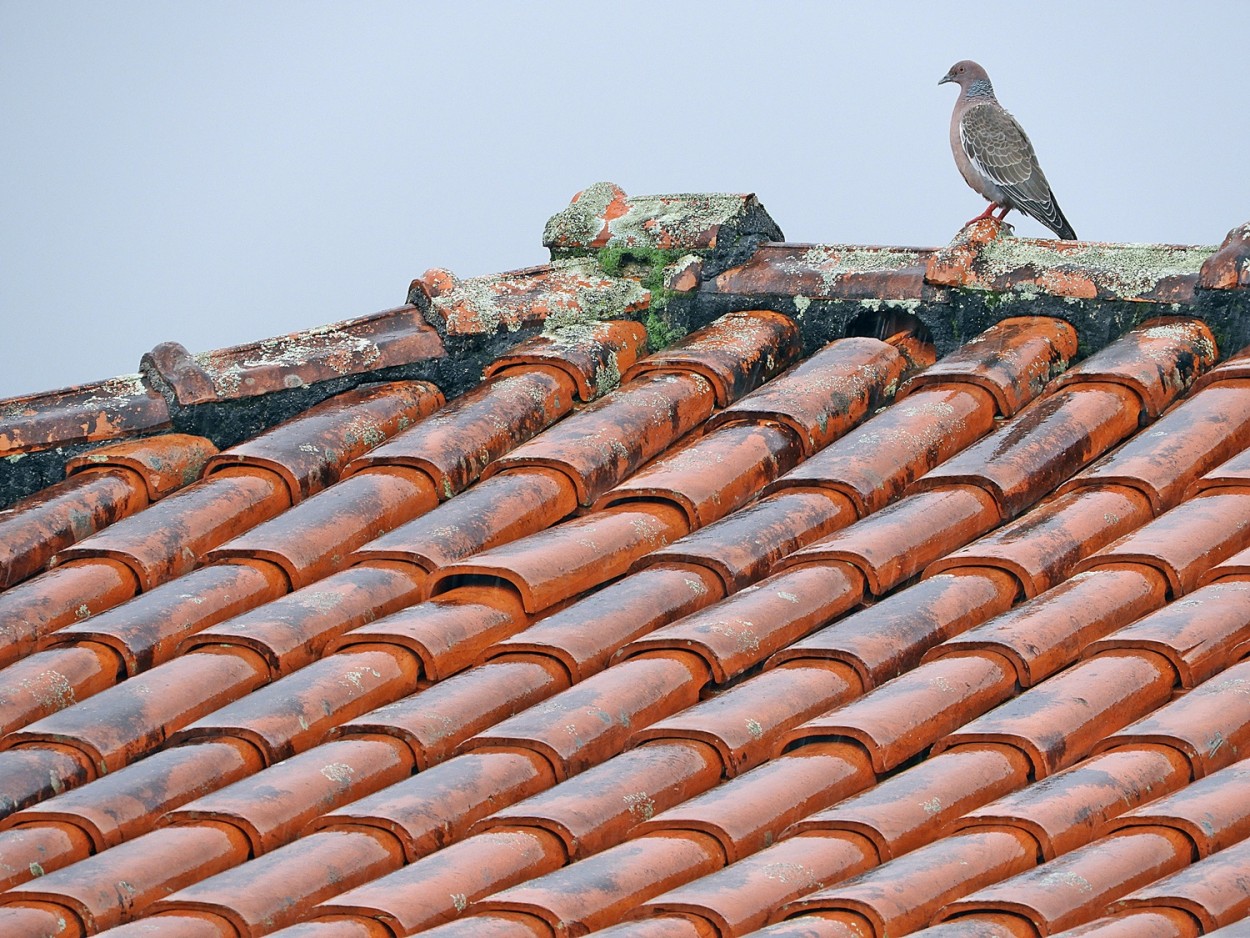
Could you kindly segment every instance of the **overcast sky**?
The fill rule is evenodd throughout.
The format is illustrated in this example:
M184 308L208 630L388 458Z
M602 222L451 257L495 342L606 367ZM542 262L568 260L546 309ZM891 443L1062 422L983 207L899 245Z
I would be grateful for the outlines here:
M756 192L789 240L922 245L942 244L985 205L958 177L948 146L948 120L956 88L935 84L955 60L974 57L987 67L1002 102L1026 127L1064 211L1082 238L1217 244L1232 226L1250 220L1245 36L1250 32L1250 5L1244 2L906 3L560 2L168 2L0 0L0 398L136 371L142 352L171 339L196 352L290 332L399 305L412 278L437 265L464 277L542 262L542 224L578 190L598 180L613 180L631 194L690 191ZM1019 235L1048 235L1040 225L1013 214Z

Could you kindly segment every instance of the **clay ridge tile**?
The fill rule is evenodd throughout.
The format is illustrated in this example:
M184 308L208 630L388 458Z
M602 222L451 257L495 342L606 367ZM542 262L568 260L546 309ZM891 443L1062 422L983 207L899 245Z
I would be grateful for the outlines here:
M772 243L762 245L745 261L717 275L704 287L715 293L751 296L784 295L798 296L797 311L801 313L811 301L826 299L914 300L932 297L935 291L924 283L925 264L933 249L905 247L881 247L840 244Z
M594 258L579 257L556 260L549 264L462 280L447 270L434 268L412 283L408 299L441 334L448 337L491 336L502 331L514 331L549 320L574 320L589 315L598 318L622 318L649 306L650 293L635 280L607 275Z
M0 402L0 456L32 452L55 446L112 439L168 429L171 425L169 408L162 396L144 385L140 375L134 374L58 390L8 399Z
M443 345L434 330L423 322L414 307L406 306L264 340L193 355L177 342L163 342L141 358L141 371L159 388L166 385L180 406L232 400L297 388L343 377L444 356Z
M1250 224L1243 224L1231 229L1222 243L1202 264L1199 274L1199 287L1216 291L1250 287Z
M1158 303L1193 303L1200 268L1213 250L1208 246L1123 244L1019 238L1006 234L1011 226L994 219L984 219L964 227L950 244L930 254L924 280L932 285L1028 296L1040 294L1078 299L1128 300Z
M632 250L644 255L648 251L705 251L716 248L732 249L740 239L752 244L763 238L779 240L783 235L753 194L684 194L629 196L613 183L599 182L574 195L569 206L549 219L543 232L543 245L551 249L553 257L582 250L607 248L625 251Z

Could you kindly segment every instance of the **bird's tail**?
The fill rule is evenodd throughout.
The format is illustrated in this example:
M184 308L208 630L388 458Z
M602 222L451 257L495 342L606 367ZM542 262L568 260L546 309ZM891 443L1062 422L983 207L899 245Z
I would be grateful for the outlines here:
M1051 199L1051 205L1053 212L1047 213L1045 217L1039 217L1040 221L1053 231L1062 240L1079 240L1074 230L1066 218L1052 194Z

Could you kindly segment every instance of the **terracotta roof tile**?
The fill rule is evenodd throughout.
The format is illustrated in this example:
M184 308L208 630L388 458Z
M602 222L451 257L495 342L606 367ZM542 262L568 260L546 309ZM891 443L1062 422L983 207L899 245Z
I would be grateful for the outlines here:
M104 467L81 473L18 502L13 509L0 511L0 588L8 587L32 576L44 568L56 552L105 527L146 507L149 501L142 482L135 473L121 467Z
M1013 578L998 571L973 569L934 576L855 612L773 654L770 666L789 661L832 659L845 662L855 669L867 689L915 667L926 650L939 642L1011 607L1019 588Z
M1050 380L1064 371L1077 351L1077 333L1070 324L1055 318L1035 316L1021 316L1002 320L911 379L904 387L902 396L931 385L973 384L986 390L993 396L1000 416L1011 417L1041 393Z
M715 575L696 566L677 563L667 563L648 567L642 572L613 583L538 621L522 632L494 643L484 654L488 660L527 653L539 654L562 666L574 680L580 680L607 667L611 658L623 645L668 623L691 614L725 596ZM595 629L589 630L581 627L585 621L595 621Z
M654 723L656 719L683 710L697 701L707 673L691 655L652 655L609 669L558 694L545 703L512 716L467 740L461 748L525 748L540 753L550 762L558 780L563 780L599 763L622 750L626 741L638 727ZM611 720L604 720L604 713L611 713Z
M731 404L706 422L706 431L739 423L754 424L772 422L793 430L808 457L823 448L877 409L890 401L908 366L906 359L890 345L876 340L851 338L830 344L746 397Z
M635 363L622 377L627 381L647 373L672 373L700 375L714 388L717 406L726 407L773 376L784 370L801 356L802 348L798 329L789 317L766 310L754 310L749 312L727 314L710 327L690 335L673 345Z
M86 834L96 852L129 840L151 829L165 813L203 794L258 772L262 766L259 753L247 744L229 740L163 750L122 770L100 777L90 786L64 791L15 817L14 830L72 827ZM15 850L14 856L24 855Z
M614 389L620 383L621 377L646 351L647 333L641 324L626 320L605 320L565 326L535 336L497 357L484 368L484 376L488 378L515 370L529 373L536 366L544 366L563 373L572 379L580 400L587 403Z
M563 862L563 852L558 839L544 831L526 829L491 831L454 844L428 858L422 867L420 877L388 876L385 887L379 888L373 884L359 887L320 907L331 914L338 911L380 921L404 934L453 919L468 902L528 878L556 868ZM446 897L440 905L420 901L428 894ZM489 934L489 927L484 925L481 934Z
M1009 826L1028 832L1035 838L1045 859L1051 859L1090 842L1106 830L1112 819L1130 809L1175 790L1189 783L1188 763L1176 753L1160 747L1116 749L1087 760L1029 786L1007 793L988 804L984 801L952 823L955 830ZM957 756L966 749L955 748L950 755ZM967 755L976 755L981 750L969 749Z
M1119 565L1072 577L1028 603L1021 604L932 647L926 654L927 661L951 654L962 655L972 652L992 652L1012 662L1021 687L1031 687L1069 665L1090 643L1164 605L1168 591L1162 577L1137 566Z
M869 839L881 863L932 841L937 832L946 830L964 814L1018 788L1029 775L1029 764L1019 751L1007 746L992 745L957 747L912 769L898 773L823 810L813 812L787 829L787 837L818 832L830 840ZM807 747L794 751L801 757Z
M584 192L549 228L554 264L463 281L436 269L414 285L414 305L311 335L195 358L161 346L131 389L158 389L170 424L226 447L194 482L210 445L118 427L112 463L56 436L90 396L55 393L27 416L51 434L4 471L26 488L52 485L68 460L78 474L6 515L33 532L13 553L0 603L0 925L77 934L392 938L411 933L553 937L585 933L681 936L951 934L1024 936L1092 921L1184 934L1235 920L1197 873L1243 842L1242 759L1250 732L1242 687L1250 627L1246 620L1247 352L1217 366L1213 334L1232 347L1247 342L1244 289L1197 271L1210 249L1022 242L985 223L940 250L777 244L780 232L752 197L629 197L607 184ZM1117 897L1170 869L1181 877L1142 906L1116 907ZM642 325L597 317L644 313L654 355L644 358ZM1053 878L1062 868L1091 884L1078 895ZM1238 264L1236 246L1206 265Z
M1193 916L1200 924L1204 934L1216 933L1216 929L1242 921L1250 912L1250 887L1244 874L1250 863L1250 841L1242 840L1172 875L1135 891L1113 903L1110 908L1114 911L1128 911L1151 910L1157 913L1172 910Z
M335 482L349 462L443 405L443 396L437 388L425 382L403 382L362 388L337 396L307 412L304 416L219 453L210 459L205 469L206 478L231 466L246 466L269 469L287 484L293 504Z
M1163 515L1155 522L1126 535L1079 563L1077 570L1092 570L1103 566L1129 562L1154 567L1166 577L1173 596L1181 596L1196 589L1202 576L1211 565L1236 553L1250 543L1250 488L1236 489L1230 487L1217 489L1185 502Z
M1074 851L1035 869L975 892L966 898L947 904L941 915L986 911L1014 914L1047 932L1059 931L1099 913L1115 897L1176 870L1190 861L1192 846L1183 835L1166 829L1153 829L1139 833L1107 838L1090 847Z
M1096 745L1095 751L1106 751L1122 746L1152 743L1172 747L1189 759L1193 777L1200 778L1241 758L1250 739L1250 706L1245 689L1250 678L1250 662L1242 662L1224 670L1171 704L1107 736Z

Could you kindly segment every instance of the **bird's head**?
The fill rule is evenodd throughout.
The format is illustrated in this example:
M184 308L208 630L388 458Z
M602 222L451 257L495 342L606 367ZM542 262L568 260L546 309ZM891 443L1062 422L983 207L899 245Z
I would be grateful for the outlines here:
M956 82L965 92L976 83L983 83L983 87L990 87L989 79L985 69L975 62L970 60L962 60L951 67L944 77L938 83Z

